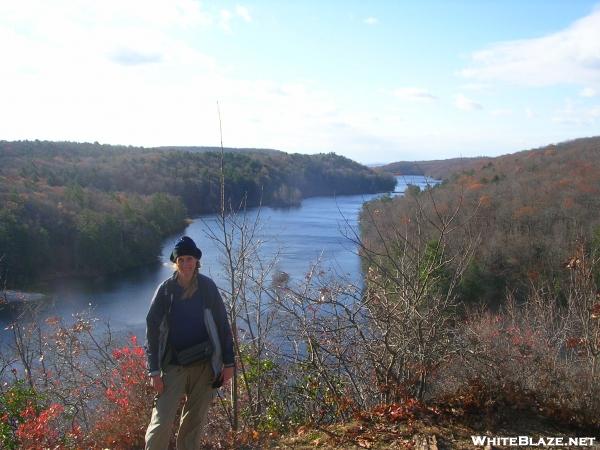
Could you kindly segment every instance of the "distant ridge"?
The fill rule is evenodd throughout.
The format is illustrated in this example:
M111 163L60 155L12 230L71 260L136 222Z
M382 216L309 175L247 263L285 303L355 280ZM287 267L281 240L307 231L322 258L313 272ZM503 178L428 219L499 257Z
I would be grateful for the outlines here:
M31 145L35 144L44 146L59 147L64 149L91 150L100 148L108 150L120 150L122 149L144 151L171 151L195 153L221 153L221 147L217 146L146 146L113 144L107 144L96 142L60 141L38 140L23 140L9 141L0 139L0 145ZM223 147L225 153L251 154L274 155L282 155L288 153L281 150L264 148L251 148L243 147L239 148L233 147Z
M391 173L395 175L423 175L435 178L442 178L448 174L468 169L474 166L492 159L491 157L482 157L454 158L443 160L419 161L401 161L375 167L374 170Z
M211 146L160 146L149 148L154 150L177 151L195 153L221 152L221 147ZM261 148L246 148L224 147L223 150L228 153L248 153L259 154L274 155L286 153L280 150Z
M417 161L400 161L372 167L376 171L389 173L395 175L423 175L439 179L443 179L455 173L479 169L492 161L502 161L511 160L515 158L528 156L535 153L543 153L550 150L563 150L570 151L578 149L582 150L590 146L597 147L600 143L600 136L590 137L579 138L562 142L494 157L487 157L483 156L473 157L460 157L441 160Z

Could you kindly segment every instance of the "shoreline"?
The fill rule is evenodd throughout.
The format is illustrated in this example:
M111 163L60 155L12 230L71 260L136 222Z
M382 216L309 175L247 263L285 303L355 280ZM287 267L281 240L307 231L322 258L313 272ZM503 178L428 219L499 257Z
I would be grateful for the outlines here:
M28 292L16 290L8 289L0 291L0 308L5 305L7 306L23 304L42 301L49 299L50 297L49 295L37 292Z

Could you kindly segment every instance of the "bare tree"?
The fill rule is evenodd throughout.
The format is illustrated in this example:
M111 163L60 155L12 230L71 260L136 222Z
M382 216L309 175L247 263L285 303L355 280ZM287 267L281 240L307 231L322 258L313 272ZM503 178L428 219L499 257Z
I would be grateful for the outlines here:
M240 412L243 408L246 421L243 426L250 425L256 427L271 398L273 385L269 372L273 362L271 357L273 342L270 338L274 324L275 311L272 306L272 295L267 294L272 288L271 282L279 254L264 257L261 252L262 241L259 236L261 228L261 206L251 212L247 211L245 197L235 206L227 196L224 163L224 151L221 134L220 208L216 220L216 225L205 222L206 234L216 245L221 254L221 261L227 286L220 286L228 312L233 336L236 359L236 374L232 381L230 418L233 431L237 432L240 428ZM219 122L221 127L220 113Z
M373 362L377 380L387 403L407 394L423 400L431 375L456 350L452 337L457 314L457 290L463 274L474 253L480 238L470 227L478 205L469 205L469 213L461 196L453 201L439 202L432 188L422 193L408 191L406 198L402 199L403 215L399 214L391 208L393 200L375 202L365 206L361 220L364 238L355 235L366 270L366 284L363 303L368 312L368 322L373 328L372 354L377 356Z

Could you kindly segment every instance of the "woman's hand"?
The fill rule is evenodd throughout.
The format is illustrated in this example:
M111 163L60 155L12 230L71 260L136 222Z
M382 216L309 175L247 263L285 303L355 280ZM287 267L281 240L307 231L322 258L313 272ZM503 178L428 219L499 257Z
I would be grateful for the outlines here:
M158 395L162 394L164 390L164 384L161 376L159 375L155 375L150 377L150 383Z
M223 382L224 385L226 383L233 377L234 373L234 367L225 367L222 372Z

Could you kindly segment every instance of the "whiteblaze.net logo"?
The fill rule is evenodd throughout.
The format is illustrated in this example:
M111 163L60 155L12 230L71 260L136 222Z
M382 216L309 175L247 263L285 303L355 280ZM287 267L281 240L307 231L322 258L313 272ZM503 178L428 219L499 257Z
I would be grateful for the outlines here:
M528 436L497 437L479 436L471 436L472 441L474 446L495 446L518 447L522 446L537 447L573 446L589 447L595 445L596 437L542 437L536 438Z

